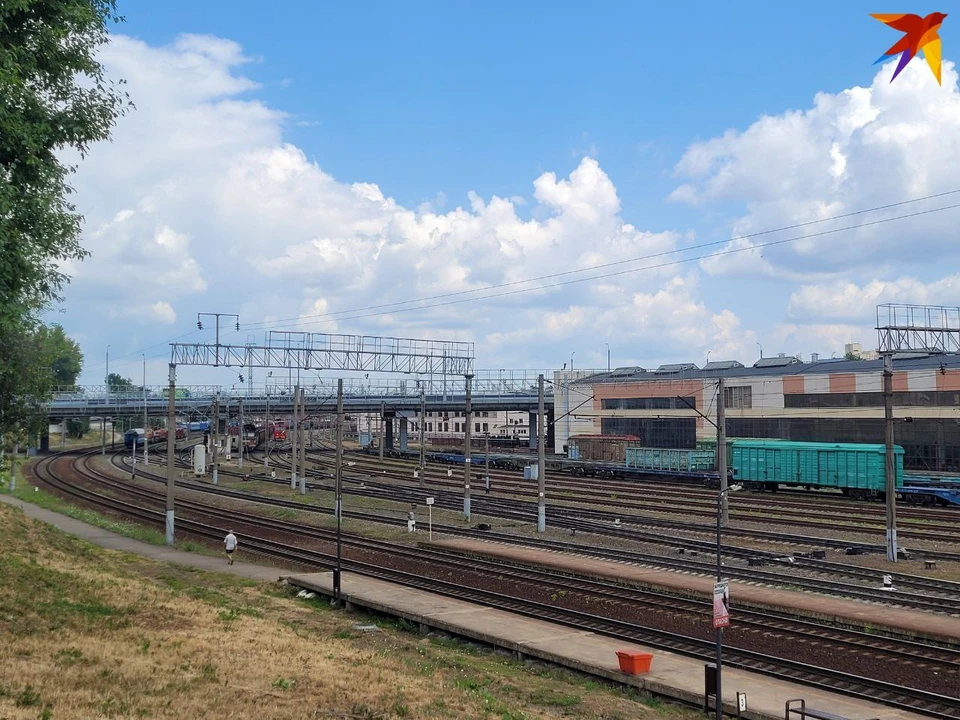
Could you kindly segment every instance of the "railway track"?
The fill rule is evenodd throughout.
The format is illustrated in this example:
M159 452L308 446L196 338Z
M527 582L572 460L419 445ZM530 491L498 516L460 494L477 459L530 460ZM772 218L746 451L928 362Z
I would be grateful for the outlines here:
M584 628L709 659L713 651L713 640L687 636L578 610L473 587L347 558L343 568L431 591L506 608L528 616L551 619L574 627ZM932 692L821 667L742 648L730 647L726 663L882 702L889 705L937 717L960 718L960 700ZM893 641L852 636L833 629L821 629L817 641L845 647L849 653L893 653L892 657L910 657L913 662L944 663L956 669L956 655L949 649L887 645ZM35 473L53 487L85 502L105 507L159 526L163 524L162 510L146 510L134 503L73 486L59 478L53 470L55 457L38 462ZM330 566L330 554L306 549L291 550L288 544L245 534L245 546L265 554L302 565ZM509 572L515 582L540 583L551 582L556 587L571 588L571 579L565 576L553 577L546 571L509 569L487 564L495 573ZM577 590L629 602L640 602L641 596L620 586L605 586L597 581L580 579ZM224 528L182 517L178 522L180 527L202 537L220 541ZM116 480L109 480L85 467L88 457L78 456L71 460L71 469L79 475L85 473L97 482L112 483L112 491L128 491L133 488ZM247 515L196 503L194 512L215 513L227 523L253 522ZM378 549L396 556L398 546L364 539L351 538L367 551ZM275 529L289 524L288 533L303 534L305 526L259 517L259 523L268 523ZM423 555L404 548L407 557L422 562L440 563L440 554ZM803 636L804 630L781 625L777 630ZM785 622L781 619L755 617L745 622ZM162 507L162 497L158 492L153 501ZM476 567L476 559L470 559L467 567ZM181 500L177 504L184 509L187 501ZM330 532L314 529L318 534Z
M715 532L714 526L676 520L589 509L554 503L549 511L551 525L571 530L584 531L664 544L664 537L646 534L635 528L659 528L710 536ZM347 469L344 475L345 484L363 485L363 492L344 490L357 494L405 503L421 502L426 493L435 496L437 506L456 511L462 504L462 497L453 492L436 491L432 477L430 493L402 479L402 485L384 483L378 480L388 476L376 472L372 477L352 475L359 469L355 466ZM885 544L778 532L760 529L729 527L723 531L726 538L736 537L809 549L823 548L844 549L851 548L863 553L885 553ZM524 521L536 518L536 502L473 494L472 507L477 514ZM960 552L922 549L915 552L919 557L960 562ZM783 557L783 552L751 550L732 547L729 553L747 557ZM684 545L694 542L691 538L674 536L669 544ZM332 473L308 472L308 476L332 478ZM331 486L311 484L311 488L329 490ZM624 526L631 526L626 532Z
M819 575L813 578L728 566L724 570L733 578L749 582L781 586L785 584L819 593L952 614L960 613L960 583L904 573L876 570L848 564L749 548L743 548L724 544L723 556L755 561L761 559L768 564L792 570L800 569ZM715 571L713 561L696 561L687 553L682 559L618 549L614 550L488 531L477 531L451 526L434 525L445 533L565 551L712 576ZM587 533L668 546L711 555L716 551L715 540L672 537L625 527L619 528L587 521L577 524L568 520L568 526ZM345 476L343 494L367 497L379 497L391 502L421 504L427 494L439 497L437 492L410 488L398 489L391 485L381 486L379 494L372 494L367 486L373 481ZM192 488L249 501L280 505L293 509L331 514L333 510L272 498L259 494L211 486L206 483L193 483ZM891 575L899 589L879 591L872 588L821 578L821 574L851 578L880 585L883 575ZM399 517L391 519L382 514L345 512L345 516L376 523L405 526L407 519ZM439 506L459 511L460 496L452 496ZM333 491L333 485L310 481L306 484L310 490ZM262 478L262 480L286 487L287 480ZM240 472L221 468L223 476L241 476ZM519 519L529 521L530 517L520 512ZM119 458L120 463L127 463L129 458ZM351 478L357 486L351 488Z
M660 486L646 486L622 482L566 481L548 476L548 490L555 505L617 507L633 510L709 518L715 517L716 494L699 496L691 489L684 491L667 490ZM827 499L816 503L789 501L781 504L770 494L760 497L743 493L737 496L735 506L731 511L731 519L746 523L774 522L812 529L837 530L837 521L842 521L849 532L884 534L886 525L858 522L885 519L884 511L863 502L830 503ZM931 511L898 510L899 526L898 535L905 539L939 542L948 541L960 542L960 531L957 527L960 510L944 508ZM514 477L490 474L497 494L516 497L535 497L535 486ZM412 483L413 466L395 460L381 465L361 455L357 468L379 472L386 466L388 476L408 484ZM433 471L429 476L432 485L454 488L461 484ZM332 459L318 452L313 461L328 466L332 465ZM857 524L850 524L851 510L857 514ZM653 499L637 498L639 492Z

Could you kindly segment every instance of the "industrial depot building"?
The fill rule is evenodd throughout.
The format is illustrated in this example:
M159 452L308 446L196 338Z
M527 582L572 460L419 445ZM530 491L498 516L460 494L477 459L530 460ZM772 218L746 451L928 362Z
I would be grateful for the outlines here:
M698 441L715 439L718 378L724 378L727 438L777 438L796 441L884 443L883 360L813 360L805 363L794 357L763 358L750 368L735 361L707 363L702 369L691 363L664 365L653 371L634 366L606 371L557 372L554 377L557 452L565 451L572 438L585 435L634 436L638 446L669 448L694 448ZM910 470L960 472L960 354L901 353L893 356L895 442L905 448L905 467Z

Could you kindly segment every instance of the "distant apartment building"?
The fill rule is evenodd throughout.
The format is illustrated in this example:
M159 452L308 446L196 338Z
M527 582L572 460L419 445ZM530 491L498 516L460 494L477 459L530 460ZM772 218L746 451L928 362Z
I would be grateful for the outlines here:
M878 359L879 355L877 351L870 350L864 351L862 348L861 343L857 342L844 344L844 355L849 359L872 360Z

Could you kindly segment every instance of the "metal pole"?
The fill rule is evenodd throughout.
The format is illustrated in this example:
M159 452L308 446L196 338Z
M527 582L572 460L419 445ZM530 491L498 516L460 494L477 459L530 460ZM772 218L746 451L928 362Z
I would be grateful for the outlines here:
M489 431L485 435L485 489L488 494L490 491L489 463L490 461L489 442Z
M545 431L544 394L544 375L540 374L538 378L538 409L537 432L538 462L538 513L537 532L544 532L546 528L545 483Z
M722 660L722 636L723 628L716 628L716 689L715 704L716 720L722 720L722 692L721 688ZM723 502L726 498L726 490L724 487L718 494L716 536L716 575L718 583L722 581L721 542L721 519Z
M725 422L725 387L723 378L718 378L717 405L717 466L719 475L720 501L720 521L723 527L727 527L729 522L729 501L726 493L728 480L727 469L727 456Z
M265 389L266 397L266 406L264 427L265 429L265 446L264 467L269 468L269 456L271 439L272 433L269 406L269 386L267 385Z
M896 468L894 450L893 391L892 355L884 354L883 385L885 412L885 471L886 481L885 485L887 560L893 562L897 562L896 503Z
M298 453L298 424L299 412L298 414L300 392L298 384L294 387L293 410L291 460L292 458L290 488L294 491L297 487L297 475Z
M425 487L425 420L426 416L425 409L425 389L421 386L420 422L419 427L419 485L421 488Z
M242 398L238 400L239 424L238 442L239 446L238 451L239 455L238 464L238 469L243 469L243 453L245 441L244 430L243 401Z
M305 427L307 414L306 409L306 387L301 390L301 412L302 418L300 432L300 442L299 446L300 454L300 475L299 492L302 496L306 494L306 481L307 477L306 462L306 446Z
M471 516L471 503L470 492L471 470L471 450L470 446L471 440L471 381L473 376L469 374L465 376L465 386L466 390L465 399L465 430L464 453L464 515L466 520L470 522Z
M144 429L145 433L144 452L144 464L149 465L149 442L146 436L148 429L147 397L146 382L146 372L145 355L143 355L143 388L144 410Z
M336 435L336 484L335 513L337 521L337 553L336 568L334 574L334 601L339 604L341 591L342 549L342 491L342 462L343 440L343 381L341 377L338 381L338 393Z
M174 526L175 522L174 499L174 464L176 449L176 436L175 427L176 423L175 404L176 380L176 364L169 363L169 390L167 428L166 489L166 526L165 541L167 545L174 545Z
M379 450L379 459L382 461L384 457L385 429L385 403L381 401L380 416Z
M214 411L212 459L212 484L218 485L218 465L219 457L218 449L219 417L220 413L219 406L219 391L215 396Z

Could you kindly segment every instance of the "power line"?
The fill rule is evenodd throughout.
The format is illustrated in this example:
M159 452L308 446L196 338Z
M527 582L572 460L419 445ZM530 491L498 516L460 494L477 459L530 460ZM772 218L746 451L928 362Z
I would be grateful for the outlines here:
M468 290L464 290L413 299L307 316L272 320L259 323L242 324L241 328L264 328L294 321L298 325L317 318L331 318L352 313L395 308L394 312L403 312L412 309L426 309L422 307L402 309L399 306L473 294L567 276L656 258L763 236L857 216L960 193L960 188L922 197L850 212L828 217L694 245L681 249L665 251L596 265L589 267L555 273ZM867 227L877 224L958 207L958 204L944 207L821 232L810 235L797 236L788 240L754 245L748 248L729 250L733 252L758 248L832 233L859 227ZM566 282L526 289L520 292L531 292L535 290L553 288ZM594 275L590 279L610 277L621 273ZM439 303L428 307L435 307L451 303ZM644 267L629 271L633 272L649 268ZM477 298L498 297L503 295L494 295Z
M595 275L584 278L577 278L529 288L524 288L475 297L463 298L413 307L399 308L389 311L394 314L493 299L587 282L650 270L674 266L714 257L726 256L833 234L870 227L958 208L960 203L949 205L859 224L752 245L748 247L727 249L651 265ZM356 312L360 314L334 318L333 313L301 318L294 326L315 322L328 322L359 319L382 315L382 310L374 312L367 311L390 306L380 305L339 312ZM674 251L652 254L650 258L670 255L729 242L724 240ZM531 282L540 278L492 286L481 290L493 290L523 282ZM585 270L579 270L542 277L549 278ZM473 290L449 294L457 295L482 291ZM251 328L266 325L261 323L241 327ZM611 264L631 262L644 258L636 258ZM330 317L326 321L313 318ZM407 303L416 301L402 301Z

